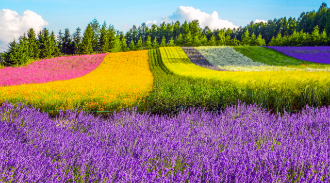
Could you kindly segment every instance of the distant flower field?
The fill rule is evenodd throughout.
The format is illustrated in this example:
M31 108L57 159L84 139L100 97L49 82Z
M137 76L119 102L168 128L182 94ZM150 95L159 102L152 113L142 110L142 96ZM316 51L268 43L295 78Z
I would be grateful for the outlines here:
M42 60L35 62L23 67L7 67L0 70L0 86L6 86L26 84L35 83L44 83L53 81L64 80L68 80L86 75L97 68L101 63L107 54L98 54L96 55L86 55L78 56L60 57Z
M294 47L280 46L282 47L274 46L264 46L278 51L286 55L299 59L303 60L317 63L330 64L330 46L326 46L302 47Z
M25 101L43 110L49 110L70 109L75 108L78 106L83 107L87 110L97 110L101 111L106 110L120 110L120 108L124 108L143 103L143 97L152 90L153 77L149 68L148 57L148 51L137 51L133 52L124 52L108 54L104 59L100 66L88 74L78 78L64 81L59 81L37 84L28 84L13 86L4 86L0 87L0 103L8 100L10 102Z

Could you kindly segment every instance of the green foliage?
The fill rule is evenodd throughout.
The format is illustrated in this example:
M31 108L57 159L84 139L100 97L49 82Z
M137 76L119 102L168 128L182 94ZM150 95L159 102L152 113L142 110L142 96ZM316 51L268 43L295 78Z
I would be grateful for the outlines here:
M195 35L193 39L193 46L201 46L201 41L199 39L198 35Z
M247 28L246 30L242 36L241 43L240 45L245 46L251 45L250 44L250 40L249 31Z
M29 54L29 57L33 59L38 59L39 57L40 52L39 48L39 44L36 38L36 34L35 32L32 28L28 30L27 37L28 46L29 52L28 50Z
M130 50L129 49L127 46L127 45L125 36L122 35L121 38L121 51L125 52Z
M82 42L82 53L85 54L89 54L93 53L93 44L94 34L93 32L90 24L89 23L84 33L83 39Z
M81 29L79 27L75 30L77 31L73 34L73 38L74 48L73 50L74 54L79 54L77 53L81 52L81 46L82 38L80 34L81 34Z
M182 34L179 34L179 35L176 41L175 42L176 45L179 46L183 46L184 41L183 38Z
M263 40L261 33L259 33L258 38L256 40L256 46L266 46L266 43L264 38Z
M316 26L315 26L313 31L311 35L311 45L314 46L320 45L320 38L319 29L318 25Z
M175 46L175 44L172 36L171 39L168 45L169 46L173 46L171 47Z
M232 46L238 46L239 44L239 40L236 39L236 35L232 41Z
M50 35L48 29L44 28L38 35L38 39L40 44L40 58L51 58L55 55L57 55L57 51L56 49L57 45L56 45L54 33L52 31L52 35Z
M191 34L191 33L189 30L185 37L184 42L184 46L192 46L193 40Z
M102 26L102 28L100 32L100 37L99 41L100 47L102 53L106 53L109 49L108 46L109 48L109 38L108 33L105 22Z
M201 42L201 46L206 46L207 44L207 38L205 34L204 37L203 35L200 41Z
M219 39L217 45L221 46L225 46L226 44L225 34L223 30L222 30L218 33L218 37Z
M147 42L146 40L145 45L146 49L152 49L151 37L149 35L147 38Z
M142 50L143 48L143 42L141 36L140 36L138 41L136 45L136 49L138 50Z
M254 31L250 39L250 45L253 46L258 46L256 35L254 33Z
M119 35L118 35L116 36L115 36L111 43L112 47L110 51L112 53L118 52L122 51L120 37L119 39Z
M164 35L161 41L160 47L166 47L166 39Z
M136 50L136 47L133 40L130 42L129 49L129 50L133 51Z
M156 37L155 37L152 45L154 49L159 48L159 45Z
M61 37L61 52L65 54L73 54L74 52L74 43L72 41L70 33L68 28L64 30L66 31L65 32L63 37Z
M213 34L212 36L208 42L208 46L216 46L217 42L216 44L216 38Z

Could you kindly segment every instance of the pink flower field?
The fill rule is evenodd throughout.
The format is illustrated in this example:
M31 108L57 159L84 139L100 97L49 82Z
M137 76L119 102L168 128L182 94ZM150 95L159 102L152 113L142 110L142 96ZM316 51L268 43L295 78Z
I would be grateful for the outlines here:
M6 67L0 70L0 86L6 86L26 84L35 83L43 83L61 80L68 80L86 75L97 68L101 64L107 53L102 54L88 55L61 57L40 60L23 67Z

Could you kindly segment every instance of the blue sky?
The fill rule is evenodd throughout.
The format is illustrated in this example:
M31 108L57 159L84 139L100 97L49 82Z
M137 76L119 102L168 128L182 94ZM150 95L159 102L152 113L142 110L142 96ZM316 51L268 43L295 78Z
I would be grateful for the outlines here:
M65 28L69 28L71 34L79 26L83 32L89 22L95 18L101 23L105 22L114 25L115 29L125 32L134 25L141 25L142 22L152 21L156 21L158 26L162 20L186 19L195 14L198 8L200 11L200 16L204 16L211 15L215 10L217 17L223 21L213 20L214 27L227 21L227 26L245 26L250 22L256 20L267 20L284 17L297 17L304 11L310 11L314 9L316 12L324 0L237 0L233 1L211 0L168 0L164 1L148 0L141 0L139 1L131 0L34 0L0 0L0 11L8 8L7 14L17 12L16 18L23 22L17 17L21 17L25 11L30 10L30 19L34 19L35 16L40 15L37 21L47 21L40 23L26 23L26 27L19 27L23 30L17 30L18 23L11 25L10 21L3 23L4 18L0 16L0 29L7 32L1 34L6 36L0 37L0 52L4 50L4 45L7 45L8 39L13 35L16 30L15 39L19 33L26 29L27 25L39 25L39 27L45 27L57 33L61 30L63 32ZM34 21L25 18L23 21ZM208 25L207 21L204 25ZM3 16L5 11L2 11ZM178 13L174 14L175 10ZM180 6L185 8L179 8Z

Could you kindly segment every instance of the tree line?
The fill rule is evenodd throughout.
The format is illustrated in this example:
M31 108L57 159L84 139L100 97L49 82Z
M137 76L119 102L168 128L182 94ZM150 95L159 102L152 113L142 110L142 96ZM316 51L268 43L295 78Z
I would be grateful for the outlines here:
M253 46L326 46L330 45L330 41L328 36L330 31L330 8L327 8L327 3L322 3L318 11L303 12L298 19L285 17L264 22L256 23L250 22L245 28L240 27L232 29L228 28L211 30L208 26L202 29L197 19L190 22L185 21L181 25L180 21L168 23L162 22L158 27L155 23L149 28L144 22L138 27L134 25L130 30L125 33L117 30L111 25L107 26L105 22L102 25L95 19L88 24L82 36L79 26L72 35L69 29L65 29L64 32L60 31L57 36L52 32L45 28L37 34L33 29L29 29L28 32L19 38L18 42L14 41L9 44L9 49L3 56L5 65L21 65L25 63L30 59L52 58L62 55L89 54L96 53L115 52L156 48L166 46L215 46L219 45L238 46L248 45Z

